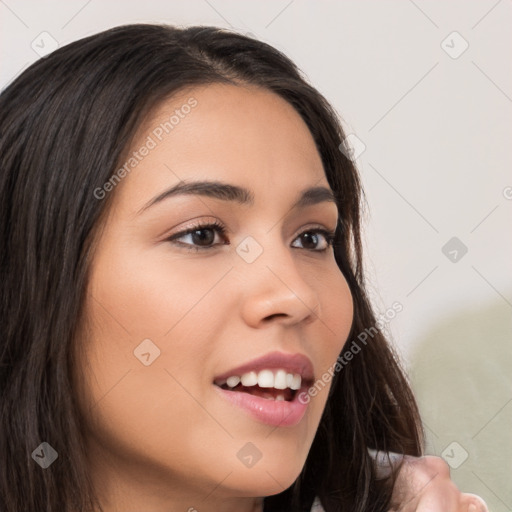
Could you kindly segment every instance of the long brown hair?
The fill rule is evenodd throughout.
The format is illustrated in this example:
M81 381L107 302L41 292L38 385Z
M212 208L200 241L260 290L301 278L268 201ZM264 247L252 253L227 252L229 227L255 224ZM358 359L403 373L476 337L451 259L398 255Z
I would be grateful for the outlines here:
M339 148L345 137L336 112L287 57L269 45L249 37L214 27L198 26L179 28L163 25L139 24L117 27L66 45L33 64L0 94L0 328L0 508L5 512L33 511L48 512L91 511L98 506L87 472L79 410L73 388L73 368L77 360L75 347L87 282L88 266L97 229L109 207L113 193L100 202L93 193L111 178L142 120L165 99L185 88L212 83L253 84L274 92L289 102L304 119L315 141L329 183L336 196L340 215L334 242L335 260L348 282L354 301L354 316L349 341L378 324L365 290L360 234L360 213L364 198L356 167ZM396 358L381 331L375 328L364 349L339 371L335 372L327 404L306 462L298 479L285 492L265 498L265 511L308 511L316 495L327 512L386 510L393 480L378 481L368 448L418 455L422 452L423 436L416 403ZM42 441L48 441L57 452L60 460L42 472L30 455Z

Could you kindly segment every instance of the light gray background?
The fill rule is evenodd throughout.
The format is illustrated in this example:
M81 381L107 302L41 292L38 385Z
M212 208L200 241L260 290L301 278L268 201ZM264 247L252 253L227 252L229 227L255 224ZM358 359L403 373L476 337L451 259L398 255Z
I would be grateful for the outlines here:
M429 452L443 456L452 467L452 476L461 489L482 495L494 512L512 511L512 271L512 179L511 170L512 110L512 0L458 1L444 2L420 0L319 2L294 0L272 1L197 0L191 1L40 1L0 0L0 85L1 89L46 50L120 24L139 22L166 22L180 25L208 24L232 28L267 41L290 56L339 112L347 132L358 136L352 148L367 146L357 159L369 203L366 219L367 272L372 285L372 299L378 311L385 311L396 300L405 308L389 325L389 332L403 356L422 410L429 439ZM445 256L441 248L455 236L469 249L465 256L459 251Z

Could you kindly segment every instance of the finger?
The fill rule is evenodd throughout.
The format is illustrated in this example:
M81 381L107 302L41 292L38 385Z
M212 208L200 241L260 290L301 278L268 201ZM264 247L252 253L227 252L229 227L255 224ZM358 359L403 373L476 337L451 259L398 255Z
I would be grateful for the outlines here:
M441 486L436 486L431 489L427 489L422 493L414 511L417 512L469 512L465 509L461 509L460 502L460 493L454 484L448 483Z
M401 472L408 485L393 497L399 500L393 499L392 502L395 510L399 512L467 512L467 507L461 509L461 498L462 494L450 478L449 467L443 459L436 457L427 456L420 458L405 459L406 463Z
M486 502L479 496L475 494L469 493L462 493L461 502L463 512L489 512Z

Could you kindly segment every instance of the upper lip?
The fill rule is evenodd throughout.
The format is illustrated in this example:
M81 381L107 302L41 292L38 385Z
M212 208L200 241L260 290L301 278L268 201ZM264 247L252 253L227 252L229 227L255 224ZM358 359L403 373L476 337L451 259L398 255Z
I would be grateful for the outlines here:
M282 352L274 351L253 360L231 369L215 377L214 381L219 381L227 378L231 376L240 376L248 372L253 371L257 372L264 369L284 369L289 373L300 374L302 381L311 382L314 380L314 374L312 362L308 357L300 353L288 354Z

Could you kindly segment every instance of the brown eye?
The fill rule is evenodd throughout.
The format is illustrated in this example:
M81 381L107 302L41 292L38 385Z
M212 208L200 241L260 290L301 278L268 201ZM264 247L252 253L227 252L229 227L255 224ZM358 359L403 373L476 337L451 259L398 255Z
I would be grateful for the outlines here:
M218 223L210 223L206 224L197 225L177 233L168 238L167 241L172 242L192 250L210 249L220 244L214 243L216 232L225 239L226 228ZM189 242L181 242L176 240L185 239L183 238L188 237Z
M296 239L301 239L302 243L304 249L313 251L318 252L323 252L329 249L332 245L335 236L334 232L332 232L322 229L311 229L301 233ZM315 246L322 243L323 247L319 249Z
M214 242L215 236L215 232L210 228L200 228L202 229L197 229L189 233L191 235L191 239L195 244L203 246L203 244L207 246Z
M301 236L303 243L303 247L304 245L306 249L315 249L317 245L319 242L319 237L317 233L305 232L307 233L302 234Z

